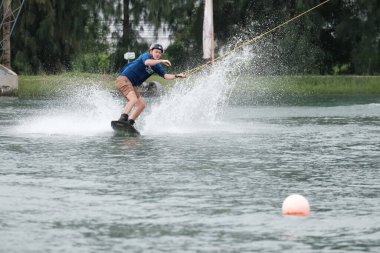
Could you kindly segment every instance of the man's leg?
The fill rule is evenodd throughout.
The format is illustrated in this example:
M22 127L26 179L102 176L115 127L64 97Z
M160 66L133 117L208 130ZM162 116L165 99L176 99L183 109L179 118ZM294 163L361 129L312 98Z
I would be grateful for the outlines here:
M138 102L138 99L134 91L130 91L127 95L127 99L128 101L125 107L124 108L123 112L124 114L128 114L136 103Z
M140 96L135 103L135 109L129 118L132 120L136 120L141 113L144 109L146 105L144 100L143 97Z
M123 114L121 114L119 121L127 121L128 119L128 113L132 110L138 99L139 95L138 91L135 90L131 82L127 78L123 76L119 76L116 80L116 87L120 92L127 100L127 103L123 110Z

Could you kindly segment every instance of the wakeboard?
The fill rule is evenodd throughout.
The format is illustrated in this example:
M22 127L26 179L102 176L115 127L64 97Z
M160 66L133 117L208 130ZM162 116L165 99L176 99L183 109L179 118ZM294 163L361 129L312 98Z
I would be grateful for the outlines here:
M115 131L119 133L123 133L132 136L139 136L140 134L141 133L137 130L131 125L127 122L123 121L111 121L111 126Z

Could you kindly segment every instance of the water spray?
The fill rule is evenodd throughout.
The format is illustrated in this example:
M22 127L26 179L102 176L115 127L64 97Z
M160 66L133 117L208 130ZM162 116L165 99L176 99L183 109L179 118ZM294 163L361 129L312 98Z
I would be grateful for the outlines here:
M217 61L219 61L225 58L229 55L251 44L269 34L286 25L300 18L310 12L316 9L330 1L331 0L327 0L317 5L286 21L275 27L270 29L263 33L244 42L222 55L214 59L211 63L213 63ZM186 76L188 77L194 74L210 65L210 62L203 64L196 67L187 71L185 71Z

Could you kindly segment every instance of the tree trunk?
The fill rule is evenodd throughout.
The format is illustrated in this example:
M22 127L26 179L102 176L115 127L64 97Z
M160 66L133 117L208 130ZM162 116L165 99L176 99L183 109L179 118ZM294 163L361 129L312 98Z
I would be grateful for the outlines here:
M130 32L131 34L130 26L129 7L129 0L123 0L123 34L122 41L124 46L128 45L130 42Z
M3 65L7 67L7 68L11 68L11 56L10 39L11 21L11 17L10 13L11 11L10 7L11 0L4 0L3 5L3 16L5 21L3 25L3 55L2 59Z

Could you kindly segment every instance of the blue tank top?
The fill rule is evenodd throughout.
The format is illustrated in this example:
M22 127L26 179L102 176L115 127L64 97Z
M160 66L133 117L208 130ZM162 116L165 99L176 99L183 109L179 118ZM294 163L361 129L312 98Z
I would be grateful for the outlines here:
M144 53L141 55L135 60L130 63L126 64L120 71L120 75L127 77L131 82L133 86L139 86L147 79L152 75L156 73L162 77L166 74L166 73L161 64L157 64L154 66L146 66L145 63L146 60L151 59L151 57L149 53Z

